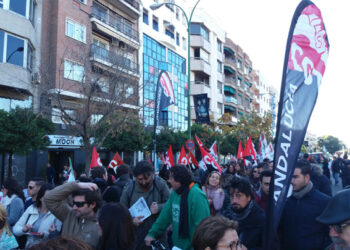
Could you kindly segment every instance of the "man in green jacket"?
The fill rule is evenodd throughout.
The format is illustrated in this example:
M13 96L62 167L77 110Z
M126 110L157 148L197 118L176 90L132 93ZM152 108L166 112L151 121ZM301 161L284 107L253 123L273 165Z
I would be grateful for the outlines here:
M183 165L175 165L170 170L169 182L173 190L170 195L169 199L164 206L158 218L149 231L145 239L145 243L149 246L153 240L163 233L171 223L173 229L172 238L174 246L184 250L192 249L191 243L193 235L198 224L205 218L210 216L209 204L205 194L200 189L193 181L193 177L190 171Z
M70 182L59 186L52 190L47 192L44 197L47 206L50 212L56 216L63 223L62 228L62 235L64 235L82 240L89 244L93 249L97 248L99 240L99 231L97 221L97 212L102 203L101 195L96 184L92 183L82 183ZM68 204L67 199L71 194L73 198L73 208Z

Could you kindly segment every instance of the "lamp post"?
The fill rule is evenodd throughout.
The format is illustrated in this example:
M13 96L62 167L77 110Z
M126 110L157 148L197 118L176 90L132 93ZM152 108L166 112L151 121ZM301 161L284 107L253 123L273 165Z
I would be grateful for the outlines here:
M190 30L191 18L192 20L193 13L197 6L200 0L197 0L196 4L194 6L191 11L189 19L183 8L176 4L172 2L157 3L155 4L150 5L151 10L156 10L163 6L163 5L168 4L173 5L179 8L185 16L187 24L188 42L187 48L188 50L188 57L187 59L188 63L187 72L188 96L188 138L191 139L191 117L190 96L190 86L191 82L190 75L190 68L191 70L190 63L190 34L191 36Z
M6 62L10 62L9 61L13 55L17 52L21 52L25 49L23 47L19 47L11 53L7 58Z

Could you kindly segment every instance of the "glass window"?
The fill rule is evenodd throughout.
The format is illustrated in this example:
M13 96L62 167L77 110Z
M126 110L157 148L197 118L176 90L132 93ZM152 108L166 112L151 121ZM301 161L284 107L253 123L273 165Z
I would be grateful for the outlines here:
M0 8L3 8L3 0L0 0Z
M64 78L65 78L81 82L83 82L84 78L84 68L83 66L72 62L68 60L65 60L64 65Z
M222 42L219 40L217 40L217 48L219 52L222 52Z
M10 112L10 99L6 98L0 97L0 109L8 112L9 110Z
M148 25L149 23L148 15L148 11L144 9L143 12L143 22Z
M9 4L9 8L10 10L19 14L23 16L26 16L26 12L27 0L10 0Z
M220 74L222 71L222 63L219 61L217 61L217 70Z
M153 29L157 31L159 31L158 18L154 16L153 15L152 25Z
M68 18L66 20L66 35L72 38L85 43L86 34L86 30L85 26L79 24Z
M219 115L222 115L223 114L222 109L223 106L222 103L217 103L217 106Z
M18 38L10 35L7 35L7 45L6 56L7 54L6 62L23 67L24 53L24 40Z
M222 83L221 82L217 82L217 88L218 94L222 94Z
M179 33L176 33L176 43L179 47L180 44Z
M3 59L4 54L3 52L4 44L5 34L4 32L0 30L0 63L5 61L4 57Z

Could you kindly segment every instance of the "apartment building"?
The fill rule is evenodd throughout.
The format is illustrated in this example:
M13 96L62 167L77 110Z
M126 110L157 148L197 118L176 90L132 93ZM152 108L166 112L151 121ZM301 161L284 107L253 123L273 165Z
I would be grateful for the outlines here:
M203 9L198 9L194 14L191 24L191 96L197 95L200 94L207 94L209 102L209 115L211 121L217 121L222 115L224 111L224 45L226 33L216 22L213 18L208 15ZM194 121L196 117L193 98L191 97L191 120Z
M142 1L142 22L140 26L141 33L142 55L140 62L142 66L142 87L140 90L140 102L143 109L141 114L144 120L146 128L152 129L154 122L154 108L155 94L159 72L164 69L169 75L171 79L173 87L175 99L175 103L161 112L161 118L159 125L181 130L187 130L188 123L187 106L188 86L186 69L187 53L187 23L184 15L178 7L169 4L165 4L156 9L152 10L151 5L156 3L152 0ZM186 1L178 1L177 4L182 5Z

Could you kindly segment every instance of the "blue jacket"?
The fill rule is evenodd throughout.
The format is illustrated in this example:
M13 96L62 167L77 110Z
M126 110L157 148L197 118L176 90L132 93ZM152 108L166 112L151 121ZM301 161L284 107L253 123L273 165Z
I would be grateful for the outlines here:
M280 224L280 234L281 250L312 250L325 249L331 242L329 235L328 236L329 230L327 225L324 225L316 221L316 218L322 213L330 199L330 197L313 188L312 190L300 199L296 199L293 195L288 199L285 205Z

